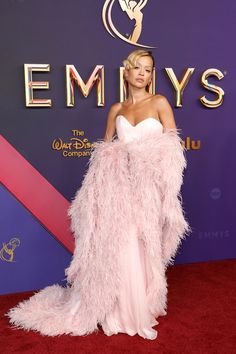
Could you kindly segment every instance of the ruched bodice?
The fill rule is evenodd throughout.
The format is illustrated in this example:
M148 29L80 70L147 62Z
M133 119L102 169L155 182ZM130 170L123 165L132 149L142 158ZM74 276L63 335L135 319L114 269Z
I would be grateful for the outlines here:
M118 138L123 141L128 142L141 137L149 133L151 133L155 130L158 134L158 131L161 135L163 132L163 127L161 123L156 119L152 117L145 118L145 119L135 125L135 126L130 123L125 116L119 114L116 118L116 129Z

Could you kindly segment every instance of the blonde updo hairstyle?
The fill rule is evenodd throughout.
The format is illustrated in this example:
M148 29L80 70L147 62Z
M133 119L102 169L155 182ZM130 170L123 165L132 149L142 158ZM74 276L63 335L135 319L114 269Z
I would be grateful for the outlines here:
M141 57L145 56L149 56L152 60L153 64L153 68L151 69L154 69L155 65L155 60L153 56L151 51L143 50L141 48L130 53L126 59L124 60L123 61L123 65L126 70L130 70L128 69L133 68L136 66L136 61ZM149 91L149 85L146 86L146 91ZM125 76L124 79L125 81Z

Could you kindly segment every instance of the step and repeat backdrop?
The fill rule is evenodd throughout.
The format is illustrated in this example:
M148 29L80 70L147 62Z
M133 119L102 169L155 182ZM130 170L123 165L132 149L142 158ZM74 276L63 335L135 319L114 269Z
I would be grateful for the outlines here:
M1 80L0 113L0 294L37 289L55 283L65 284L64 269L69 265L74 245L66 212L73 197L80 186L87 167L93 144L97 139L103 139L106 125L107 114L112 103L124 100L126 93L122 78L122 61L135 49L151 49L156 61L152 92L166 96L173 109L177 126L181 131L181 137L186 148L187 165L182 191L185 213L193 232L183 243L177 254L175 264L234 258L236 254L235 240L236 222L235 208L236 192L235 184L236 178L235 160L236 144L235 100L236 94L235 84L236 72L234 43L236 6L234 0L227 0L223 2L208 1L108 0L104 1L82 0L55 1L17 0L2 0L0 4L0 74Z

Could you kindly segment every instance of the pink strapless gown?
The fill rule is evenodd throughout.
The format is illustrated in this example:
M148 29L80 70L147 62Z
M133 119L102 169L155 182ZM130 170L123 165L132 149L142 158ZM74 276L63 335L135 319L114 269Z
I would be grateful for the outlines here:
M119 291L119 296L111 313L107 314L105 319L101 325L105 334L109 336L113 334L122 333L126 333L132 336L138 334L144 338L154 340L157 336L158 332L151 327L159 324L150 310L147 293L149 264L145 252L143 241L138 236L138 231L134 221L130 233L129 243L120 255L122 277L122 282ZM159 121L151 117L145 119L135 126L131 125L127 119L120 114L116 119L116 128L118 138L128 142L140 137L147 132L152 132L154 129L163 134L163 127Z

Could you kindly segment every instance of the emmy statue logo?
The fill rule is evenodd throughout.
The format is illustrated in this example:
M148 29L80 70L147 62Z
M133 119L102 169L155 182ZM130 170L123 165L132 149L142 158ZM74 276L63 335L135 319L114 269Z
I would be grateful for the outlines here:
M141 0L137 1L129 0L118 0L121 10L126 13L130 20L135 20L134 28L132 33L127 38L121 34L115 26L112 19L112 8L114 4L115 0L106 0L103 7L102 13L102 17L104 25L106 29L111 36L115 38L115 35L127 43L142 47L149 48L156 48L147 45L139 44L138 41L140 36L142 32L142 27L143 15L142 10L145 6L149 0Z
M17 238L13 238L7 243L3 243L2 247L0 250L0 259L7 262L14 262L14 252L16 248L20 245L20 240Z

